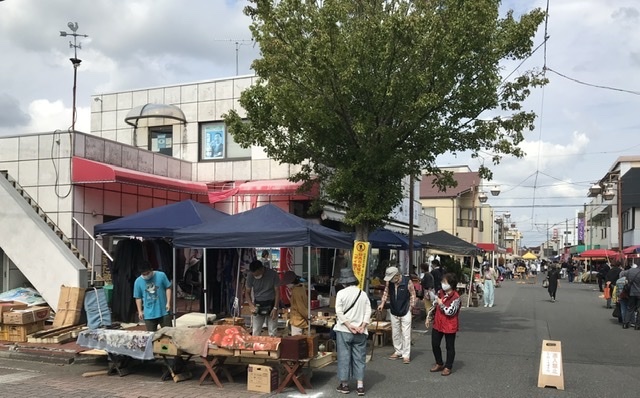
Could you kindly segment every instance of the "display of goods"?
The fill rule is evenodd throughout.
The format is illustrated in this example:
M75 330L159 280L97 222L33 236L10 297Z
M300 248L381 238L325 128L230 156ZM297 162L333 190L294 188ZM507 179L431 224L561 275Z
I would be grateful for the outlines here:
M233 325L219 325L214 328L209 340L209 347L213 346L216 348L223 348L231 350L271 351L277 350L280 343L280 338L264 336L252 336L246 332L244 328Z

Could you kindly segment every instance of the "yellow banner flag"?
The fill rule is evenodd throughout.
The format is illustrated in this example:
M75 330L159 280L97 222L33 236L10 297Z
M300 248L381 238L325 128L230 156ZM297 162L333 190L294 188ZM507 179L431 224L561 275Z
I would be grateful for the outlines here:
M370 245L369 242L359 241L355 241L354 246L352 260L352 265L354 274L358 280L360 289L364 289L367 269L369 248Z

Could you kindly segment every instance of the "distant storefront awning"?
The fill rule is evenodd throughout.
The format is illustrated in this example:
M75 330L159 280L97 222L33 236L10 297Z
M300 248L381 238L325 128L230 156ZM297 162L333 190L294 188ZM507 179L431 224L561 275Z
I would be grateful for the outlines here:
M507 253L505 249L498 246L497 244L493 243L476 243L476 246L482 249L487 252Z
M205 195L209 192L206 184L198 182L181 180L168 177L160 176L124 168L108 164L77 157L73 157L72 164L72 183L79 184L118 183L142 186L146 187L192 194Z

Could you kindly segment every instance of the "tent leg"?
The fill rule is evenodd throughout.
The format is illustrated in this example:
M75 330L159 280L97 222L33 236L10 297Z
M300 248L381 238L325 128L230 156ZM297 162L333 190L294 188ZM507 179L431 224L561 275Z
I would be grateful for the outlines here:
M308 317L307 319L311 320L311 246L309 246L308 249L308 273L307 277L308 289L307 295L308 303ZM307 335L310 336L311 332L310 324L309 323L307 330Z
M204 290L203 288L204 308L204 325L207 325L208 313L207 315L208 307L208 294L207 265L207 249L202 247L203 253L203 276L204 280L203 282Z
M177 300L177 275L176 264L177 262L176 249L174 246L172 250L173 264L173 268L172 291L172 313L173 327L177 326L176 325Z

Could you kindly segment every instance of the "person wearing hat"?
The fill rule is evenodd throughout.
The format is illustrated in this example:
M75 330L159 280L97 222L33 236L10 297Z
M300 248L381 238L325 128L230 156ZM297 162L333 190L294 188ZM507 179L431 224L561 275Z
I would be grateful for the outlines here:
M308 297L306 287L300 283L300 278L292 271L288 271L283 274L281 283L289 288L290 296L290 317L289 321L291 326L291 335L293 336L302 334L309 327L308 318L309 314L308 309Z
M366 351L368 335L367 327L371 317L371 306L368 296L358 286L358 281L353 272L352 268L342 268L340 272L340 277L337 282L345 287L337 292L335 309L337 318L335 326L338 367L337 375L340 382L337 388L338 392L345 394L350 393L349 381L351 376L357 380L357 396L364 396L365 392L363 383L366 360Z
M389 267L386 271L384 279L386 283L384 292L378 310L382 310L388 298L390 298L390 305L392 333L392 338L395 352L388 358L393 360L402 358L405 365L410 363L411 336L412 316L412 310L416 303L416 296L413 284L408 276L402 276L397 267Z

